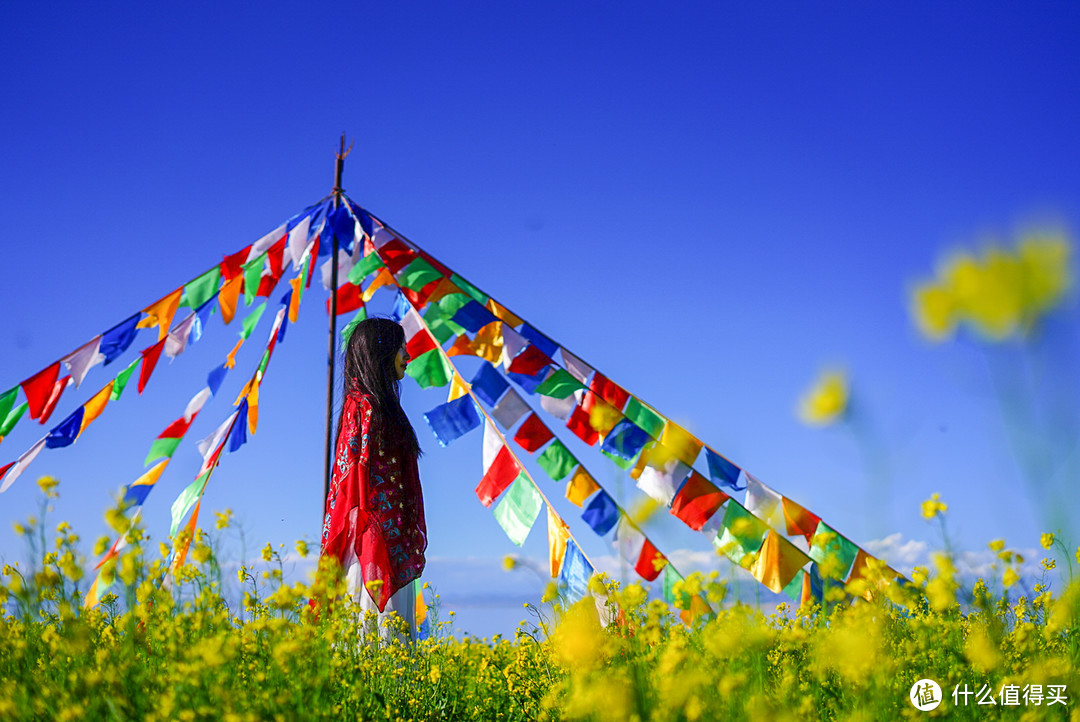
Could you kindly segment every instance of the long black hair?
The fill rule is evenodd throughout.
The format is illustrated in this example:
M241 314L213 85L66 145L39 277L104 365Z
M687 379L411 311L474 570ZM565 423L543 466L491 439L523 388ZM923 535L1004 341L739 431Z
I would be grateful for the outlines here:
M395 358L405 341L404 329L397 323L387 318L368 318L355 326L344 354L343 381L344 393L363 394L371 397L375 429L382 429L385 437L403 439L406 452L419 456L420 450L414 430L400 404L400 382L396 377ZM339 414L338 432L340 436L342 421Z

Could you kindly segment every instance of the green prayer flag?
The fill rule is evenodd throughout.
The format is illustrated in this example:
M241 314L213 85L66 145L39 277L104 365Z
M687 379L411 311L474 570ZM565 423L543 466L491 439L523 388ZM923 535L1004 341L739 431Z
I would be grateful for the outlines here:
M221 277L220 267L216 266L185 286L184 293L181 305L188 305L193 309L197 309L216 295Z
M181 440L180 438L159 438L154 440L150 450L144 462L144 466L148 465L152 462L164 457L171 458Z
M135 368L141 360L141 357L132 361L127 368L126 368L116 376L110 396L111 401L119 400Z
M732 498L727 505L724 517L722 521L723 533L717 537L714 543L718 549L736 563L741 563L744 556L759 550L769 530L768 526Z
M636 397L631 396L624 411L623 415L656 440L660 437L664 424L664 418L638 400Z
M458 293L454 293L441 298L438 304L443 313L443 321L452 331L454 336L464 333L465 329L451 319L458 310L468 304L471 299L466 294Z
M420 290L429 283L442 277L442 274L423 258L417 257L401 271L397 280L400 286L416 291Z
M11 410L6 416L0 426L0 437L8 435L22 416L28 409L28 402L24 402Z
M610 460L620 468L624 470L628 470L635 465L636 455L630 459L623 459L615 455L601 449L601 453L608 457Z
M453 283L464 291L472 298L482 305L486 304L489 299L489 297L456 273L452 273L451 279Z
M823 576L845 579L858 553L859 548L823 522L819 522L810 546L808 554L818 564Z
M556 438L552 442L537 459L537 462L554 481L558 481L564 478L577 466L578 462L567 448Z
M243 322L243 327L239 334L241 338L246 340L250 335L260 319L267 306L267 302L264 302L254 309L248 315Z
M523 544L542 508L542 498L533 484L524 473L520 473L494 510L495 518L513 543L519 546Z
M370 253L363 257L360 262L353 266L348 275L348 281L355 285L360 285L363 280L372 273L385 265L379 257L377 253Z
M437 304L431 304L423 315L426 323L432 334L440 345L444 344L447 340L459 334L451 328L447 322L448 318L444 310Z
M245 305L251 305L254 299L259 286L264 264L265 253L243 265L244 283L244 291Z
M7 417L13 405L18 393L19 385L0 395L0 420L6 420Z
M576 391L583 388L585 386L564 369L559 368L541 383L536 389L535 393L558 399L565 399Z
M270 357L269 351L264 351L263 355L257 370L256 374L256 378L261 380L264 373Z
M678 572L674 570L671 564L667 564L664 569L663 588L663 594L665 601L669 604L674 604L675 600L675 596L674 587L676 582L685 580Z
M171 507L172 520L170 533L170 537L175 537L179 528L180 523L197 501L207 482L210 472L207 471L191 483L177 498L173 503Z
M409 363L405 372L410 376L423 388L446 385L452 377L452 371L444 358L440 349L433 349L424 353Z
M804 569L799 569L791 581L783 588L783 593L796 602L801 602L802 596L803 579L805 575Z
M343 354L347 347L356 326L362 321L367 319L367 313L366 306L360 308L353 318L341 332L342 339L341 348Z

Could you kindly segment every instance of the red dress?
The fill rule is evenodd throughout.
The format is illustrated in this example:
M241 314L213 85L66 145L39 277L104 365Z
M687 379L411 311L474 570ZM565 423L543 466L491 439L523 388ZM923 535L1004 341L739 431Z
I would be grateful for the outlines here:
M369 396L349 392L345 398L322 534L321 554L335 557L343 567L353 559L358 560L365 586L381 613L392 595L420 576L424 568L427 542L422 496L416 458L409 450L404 438L386 438L392 435L372 420L373 410ZM375 579L384 582L377 591L366 586Z

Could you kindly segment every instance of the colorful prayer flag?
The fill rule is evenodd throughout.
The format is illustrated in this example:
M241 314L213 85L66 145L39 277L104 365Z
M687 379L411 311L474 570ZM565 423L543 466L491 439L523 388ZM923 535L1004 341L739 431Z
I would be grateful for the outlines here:
M159 359L168 337L167 335L156 343L140 352L142 358L142 362L137 390L140 395L143 391Z
M523 544L543 505L542 497L525 474L521 473L514 481L505 495L496 507L494 513L496 519L512 542L519 546Z
M821 518L789 499L785 497L782 500L782 509L785 521L786 533L789 535L802 534L809 544L816 531Z
M576 391L585 387L569 373L565 370L560 368L551 373L536 390L537 394L558 399L565 399L570 396Z
M580 406L575 406L569 417L566 424L567 428L586 444L590 446L595 445L599 438L599 434L591 425L589 419L589 414Z
M498 433L491 423L487 422L484 429L483 448L482 458L484 471L483 477L476 489L476 494L483 505L488 506L511 484L521 471L513 455L503 442Z
M559 593L566 601L568 606L584 598L588 593L588 585L593 573L593 568L575 542L571 539L567 539L563 562L558 585Z
M58 379L61 364L57 362L42 370L20 384L26 396L31 419L39 419L42 414L55 387Z
M651 463L643 469L637 480L638 487L656 501L666 506L670 506L679 488L690 473L690 467L681 461L672 459L661 467L655 467Z
M565 496L578 507L582 507L584 503L590 496L601 488L586 470L583 466L578 466L567 485Z
M553 438L553 434L535 413L530 413L523 424L517 430L514 439L523 449L531 454Z
M846 579L860 548L823 522L820 522L810 544L809 555L818 565L823 576L835 579Z
M441 447L445 447L453 441L481 424L481 421L472 398L466 395L438 406L423 415Z
M553 481L558 481L564 478L578 465L578 461L560 440L556 438L537 459L537 463L549 476Z
M747 473L747 489L745 501L745 507L752 513L771 527L782 532L786 530L782 508L782 495L767 486L751 475Z
M810 561L809 557L776 531L770 529L759 551L757 560L751 570L755 578L761 583L775 593L782 592L806 563Z
M728 487L735 491L741 491L747 487L739 487L737 483L740 473L740 469L729 461L710 449L706 449L706 455L710 477L714 483Z
M0 493L5 492L25 470L36 457L46 447L46 439L42 438L36 442L33 446L21 455L16 461L9 464L0 472L0 479L2 479L2 484L0 484Z
M406 373L416 381L421 388L444 386L449 382L452 372L440 349L436 348L421 355L410 362L406 369Z
M159 479L165 467L168 463L170 459L163 459L133 482L125 489L123 500L124 503L136 506L141 505L150 491Z
M631 396L628 401L622 414L655 439L660 439L664 426L664 418L658 414L635 397Z
M510 373L521 374L527 376L535 376L542 370L546 368L552 363L551 359L540 350L539 347L530 344L521 352L514 357L506 370Z
M508 382L488 363L482 363L470 382L474 393L490 406L495 406L499 399L509 386Z
M105 332L102 336L99 351L105 356L104 364L108 365L130 347L137 333L137 325L141 314L135 314L124 321Z
M167 334L182 297L183 288L179 288L143 310L147 316L137 323L137 328L150 328L156 325L159 331L159 341L164 340Z
M697 472L693 471L672 500L670 513L679 518L692 529L700 531L705 524L727 500L729 496Z
M491 412L496 421L505 429L509 429L523 416L532 409L530 408L513 389L510 389L494 407Z
M98 336L61 360L68 369L76 388L80 386L90 368L103 362L106 358L99 352L102 337Z
M605 438L600 450L624 460L631 460L637 456L645 445L651 440L647 433L628 419L622 418L611 430Z
M557 578L561 572L565 555L567 541L570 537L568 526L554 511L549 504L547 508L548 530L549 562L550 574L551 578Z
M602 489L584 509L581 518L600 536L606 535L615 525L619 518L619 508L607 493Z

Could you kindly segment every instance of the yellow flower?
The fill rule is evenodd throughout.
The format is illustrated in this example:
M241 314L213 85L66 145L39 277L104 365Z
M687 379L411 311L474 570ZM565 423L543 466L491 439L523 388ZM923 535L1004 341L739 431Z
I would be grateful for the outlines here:
M1019 580L1019 576L1015 570L1010 567L1005 572L1003 578L1003 583L1006 588L1013 586Z
M508 571L512 571L517 567L518 563L517 559L513 555L508 555L503 558L502 563L504 570Z
M954 333L957 321L957 301L949 290L938 284L927 282L916 287L912 295L912 313L919 331L928 339L938 341L948 338Z
M52 498L56 496L55 492L52 490L58 485L59 481L51 476L44 476L38 479L37 483L39 487L48 497Z
M1002 539L992 540L988 545L990 549L996 552L1000 552L1005 547L1005 541Z
M541 599L541 603L548 603L552 602L558 598L558 586L556 582L552 581L546 586L545 591Z
M263 549L261 554L263 561L270 562L273 556L273 550L271 544L267 543Z
M801 421L810 426L823 427L832 424L844 414L848 406L849 390L846 374L840 371L833 370L822 373L815 383L799 400L798 415Z
M365 583L365 587L370 591L372 595L378 595L380 591L384 585L384 581L380 579L374 579Z
M306 558L309 552L309 548L305 540L298 540L295 545L295 548L299 556Z
M1055 539L1054 533L1043 533L1040 537L1040 542L1041 546L1045 549L1049 549L1053 546Z
M1051 234L1037 234L1026 237L1018 244L1017 251L1025 282L1025 298L1029 311L1033 314L1044 313L1058 304L1071 286L1070 263L1071 246L1061 233Z
M1056 561L1049 558L1045 558L1041 561L1041 565L1044 570L1048 571L1052 570L1056 568Z
M930 499L922 502L921 507L922 514L926 520L932 519L939 514L947 511L947 504L940 501L940 497L938 493L933 493Z
M215 512L216 518L216 528L220 530L228 527L231 521L232 513L231 509L228 509L223 512Z

